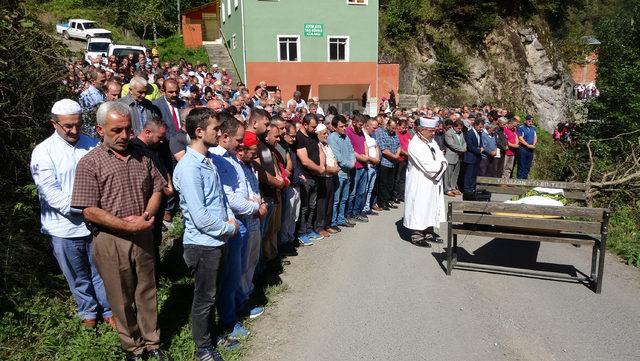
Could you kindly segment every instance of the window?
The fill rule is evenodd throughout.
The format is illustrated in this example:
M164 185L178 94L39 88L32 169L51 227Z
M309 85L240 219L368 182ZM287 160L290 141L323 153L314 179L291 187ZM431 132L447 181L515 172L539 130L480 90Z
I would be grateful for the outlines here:
M238 0L234 0L234 7L237 8L238 8Z
M232 36L232 49L236 49L237 47L237 40L235 32Z
M225 11L225 3L223 2L221 2L221 18L223 23L224 23L226 18L225 16L226 12Z
M330 36L328 39L328 61L349 61L349 37L334 37Z
M232 16L231 15L231 0L227 0L228 17Z
M299 46L299 35L278 35L278 61L288 61L295 62L300 61Z
M347 0L347 4L354 5L367 5L368 0Z

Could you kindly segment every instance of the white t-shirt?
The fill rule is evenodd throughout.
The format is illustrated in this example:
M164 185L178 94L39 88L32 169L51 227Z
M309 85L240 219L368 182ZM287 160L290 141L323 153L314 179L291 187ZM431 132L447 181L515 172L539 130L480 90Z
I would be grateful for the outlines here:
M376 140L372 137L365 131L364 133L363 131L365 138L365 143L368 149L368 156L372 158L376 158L378 157L377 150L376 148L377 144ZM376 166L372 164L368 164L369 168L372 168Z

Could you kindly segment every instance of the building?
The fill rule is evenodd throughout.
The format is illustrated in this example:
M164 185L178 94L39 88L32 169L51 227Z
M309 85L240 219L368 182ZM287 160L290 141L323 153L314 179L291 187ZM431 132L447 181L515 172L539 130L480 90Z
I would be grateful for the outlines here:
M186 47L193 48L201 46L207 42L219 42L220 36L220 21L218 12L219 8L217 1L194 8L188 9L181 14L181 24L183 40Z
M577 84L595 84L597 76L597 71L598 49L601 44L599 40L591 36L586 36L581 38L581 41L593 50L580 62L576 62L569 65L570 70L573 81Z
M288 100L296 90L301 91L303 100L317 95L324 107L335 105L340 112L365 109L371 114L376 113L379 100L391 90L398 94L399 65L395 64L378 64L378 0L220 0L219 11L222 35L240 77L250 89L261 81L266 81L270 90L281 89L284 101Z

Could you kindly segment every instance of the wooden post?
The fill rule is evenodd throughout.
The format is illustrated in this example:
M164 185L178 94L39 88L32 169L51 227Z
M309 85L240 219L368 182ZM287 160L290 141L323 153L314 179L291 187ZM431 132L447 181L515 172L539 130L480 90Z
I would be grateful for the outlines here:
M450 276L452 269L452 256L453 248L452 241L453 237L452 232L452 202L448 203L447 222L447 230L448 228L447 235L447 267L446 274Z
M603 219L601 237L599 244L599 261L596 288L595 292L599 294L601 293L603 280L604 263L606 248L606 241L608 233L608 224L610 216L610 210L606 210Z

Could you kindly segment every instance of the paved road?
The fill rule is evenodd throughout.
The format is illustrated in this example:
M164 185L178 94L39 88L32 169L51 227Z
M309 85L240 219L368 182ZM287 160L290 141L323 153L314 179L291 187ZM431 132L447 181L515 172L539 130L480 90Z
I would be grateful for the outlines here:
M603 293L598 296L582 284L458 270L448 277L439 262L443 247L421 248L400 239L395 223L402 218L402 208L371 218L372 222L348 230L300 251L281 277L289 289L276 298L276 304L253 324L247 360L586 360L640 360L640 271L621 263L615 256L607 255ZM565 271L573 269L568 264L587 272L590 260L590 249L559 244L501 244L490 239L470 238L461 241L461 247L471 254L491 258L497 255L500 262L532 262L541 269Z

